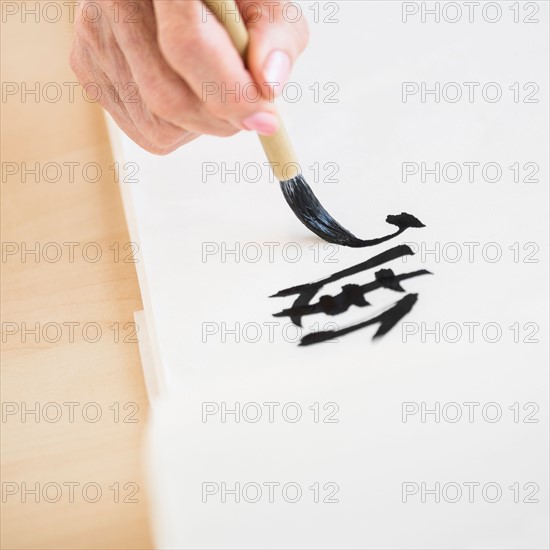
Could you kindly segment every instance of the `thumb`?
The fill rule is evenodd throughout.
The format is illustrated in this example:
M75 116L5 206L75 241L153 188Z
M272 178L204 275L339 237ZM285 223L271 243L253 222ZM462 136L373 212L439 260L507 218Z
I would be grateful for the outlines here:
M309 32L306 20L301 8L297 3L286 0L275 2L267 0L238 0L241 13L249 31L250 39L247 63L250 73L265 92L264 96L269 96L269 88L274 89L275 95L279 95L289 78L294 62L307 45L309 38Z

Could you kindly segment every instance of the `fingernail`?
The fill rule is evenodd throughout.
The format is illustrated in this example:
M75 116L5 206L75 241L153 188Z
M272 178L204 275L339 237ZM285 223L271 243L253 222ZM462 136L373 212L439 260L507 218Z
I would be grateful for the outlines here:
M266 112L260 112L249 117L242 122L244 128L251 131L255 131L263 135L271 135L277 131L279 125L278 118L273 114Z
M263 70L265 81L272 84L275 89L276 95L280 94L289 77L291 69L291 60L287 53L280 50L276 50L271 52L264 65L264 70Z

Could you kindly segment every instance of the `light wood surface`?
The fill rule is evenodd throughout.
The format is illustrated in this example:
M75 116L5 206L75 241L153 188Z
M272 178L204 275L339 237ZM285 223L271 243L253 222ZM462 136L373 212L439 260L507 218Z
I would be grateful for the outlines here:
M20 253L3 258L1 291L3 332L2 353L2 482L1 547L5 549L151 548L142 460L143 433L148 409L137 344L121 342L130 335L133 312L142 308L134 264L121 261L128 255L124 250L118 263L111 248L117 241L122 248L129 240L118 188L114 182L111 153L100 106L84 101L78 88L73 103L66 92L59 101L51 102L28 95L24 103L20 94L3 98L1 108L2 159L4 170L24 162L32 169L37 162L42 170L47 162L76 163L73 183L65 166L58 182L36 181L30 174L24 184L20 175L2 176L1 232L4 249L25 243L28 248L40 247L55 258L56 244L44 249L45 243L57 243L64 250L59 261L50 262L27 255L24 263ZM2 22L2 81L32 87L52 82L63 85L77 81L67 63L72 27L66 16L55 23L15 15ZM7 334L24 323L32 330L36 324L56 323L36 343L34 335ZM90 162L101 165L103 177L96 183L86 182L81 167ZM91 343L81 335L84 323L97 323L103 331L99 342ZM104 256L96 263L83 259L82 250L86 243L98 243ZM86 502L81 488L89 482L87 497L94 500L97 485L103 493L98 503ZM30 414L21 419L22 403L30 410L39 403L40 421ZM92 422L97 406L88 406L83 418L84 404L95 401L103 411L100 421ZM34 490L39 483L39 503L31 492L23 502L22 489ZM66 242L76 242L74 259L71 263ZM121 341L117 343L111 326L119 322ZM54 419L60 406L63 415L55 422L45 421L42 412ZM136 503L122 502L137 487ZM77 403L73 423L66 402ZM76 323L73 343L65 323ZM74 502L70 502L69 483L75 483ZM138 422L123 422L137 405L140 410L129 418ZM55 167L51 164L48 179L55 179ZM115 502L116 482L120 488L119 503ZM115 422L116 402L120 407L120 419ZM64 327L58 342L54 342L58 331L57 327ZM97 245L87 248L90 259ZM19 414L7 414L19 406ZM87 339L95 338L91 327Z

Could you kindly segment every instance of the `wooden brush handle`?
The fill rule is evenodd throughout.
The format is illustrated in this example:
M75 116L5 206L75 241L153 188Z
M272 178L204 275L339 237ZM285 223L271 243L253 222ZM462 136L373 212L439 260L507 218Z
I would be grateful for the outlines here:
M280 126L276 133L270 136L259 136L261 142L274 175L278 180L283 181L291 179L298 175L300 171L296 156L280 115L278 115ZM228 33L235 47L246 64L249 39L249 34L234 0L203 0L203 2L216 16Z

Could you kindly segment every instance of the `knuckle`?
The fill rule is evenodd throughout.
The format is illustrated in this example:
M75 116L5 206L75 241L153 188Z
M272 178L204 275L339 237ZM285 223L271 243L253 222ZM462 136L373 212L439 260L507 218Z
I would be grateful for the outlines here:
M164 156L169 154L173 152L179 148L183 145L195 139L199 136L190 132L185 131L177 142L172 143L167 146L162 146L154 145L150 144L148 150L152 153L160 156Z
M150 145L160 152L165 151L164 155L175 149L185 134L185 130L179 129L168 124L153 116L139 128L140 132Z
M165 156L171 153L176 150L179 146L179 144L174 144L168 147L164 147L153 144L146 142L148 143L139 144L150 153L160 156Z
M178 113L182 112L184 107L182 101L178 95L174 94L160 82L151 81L140 86L140 94L150 111L159 118L172 122L177 119Z

